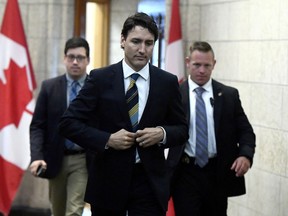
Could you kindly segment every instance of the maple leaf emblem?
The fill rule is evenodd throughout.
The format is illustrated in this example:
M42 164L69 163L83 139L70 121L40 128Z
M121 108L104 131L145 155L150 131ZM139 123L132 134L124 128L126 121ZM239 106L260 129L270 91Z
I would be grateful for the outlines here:
M10 60L9 67L3 72L7 82L5 84L0 78L0 114L1 112L0 119L0 130L10 124L14 124L17 128L20 121L23 113L25 110L28 104L31 100L33 96L31 91L29 89L26 70L26 66L20 68L11 58Z

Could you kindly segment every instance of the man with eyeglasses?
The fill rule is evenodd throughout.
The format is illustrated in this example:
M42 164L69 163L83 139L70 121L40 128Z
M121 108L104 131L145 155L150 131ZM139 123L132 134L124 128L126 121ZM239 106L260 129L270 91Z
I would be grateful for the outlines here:
M51 204L51 209L53 216L66 216L70 215L77 216L81 216L85 205L84 196L87 180L87 168L86 164L87 154L84 149L71 141L58 134L57 125L60 118L70 103L76 96L78 92L84 84L87 75L86 70L89 60L89 46L86 39L75 37L67 40L64 51L64 64L66 67L66 74L50 79L43 81L36 105L32 121L30 126L31 160L30 171L35 176L49 179L49 197Z

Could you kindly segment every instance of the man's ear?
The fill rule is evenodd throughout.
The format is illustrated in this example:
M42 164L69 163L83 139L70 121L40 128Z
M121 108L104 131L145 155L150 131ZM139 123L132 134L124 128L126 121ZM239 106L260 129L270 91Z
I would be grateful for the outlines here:
M216 64L216 59L214 59L213 70Z
M120 44L121 48L124 49L125 39L123 35L121 35Z
M185 60L186 67L188 67L190 62L190 58L188 57L186 57Z

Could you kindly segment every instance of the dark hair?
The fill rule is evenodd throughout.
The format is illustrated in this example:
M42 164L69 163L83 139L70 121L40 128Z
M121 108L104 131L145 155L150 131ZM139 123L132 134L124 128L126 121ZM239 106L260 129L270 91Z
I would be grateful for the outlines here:
M154 35L154 42L156 42L158 38L158 34L159 34L157 25L153 18L142 12L139 12L127 18L123 25L122 32L121 30L121 35L126 39L130 30L131 30L136 26L141 26L148 29L148 31Z
M214 58L214 52L210 44L204 41L195 41L190 47L190 55L193 51L197 50L201 52L205 52L206 53L211 51L213 55Z
M72 38L71 38L67 40L65 45L64 54L66 55L68 50L73 48L84 47L86 51L86 55L89 59L90 52L89 45L87 41L83 38L79 37L74 37Z

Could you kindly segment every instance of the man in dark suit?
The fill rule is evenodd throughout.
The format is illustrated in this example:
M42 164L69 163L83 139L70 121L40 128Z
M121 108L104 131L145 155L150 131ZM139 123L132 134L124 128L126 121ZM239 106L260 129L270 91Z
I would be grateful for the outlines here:
M61 120L59 126L60 133L87 149L95 152L94 160L89 170L89 176L85 200L91 204L92 215L99 216L123 216L127 213L131 216L164 216L166 211L169 197L170 180L163 149L173 146L184 144L188 137L188 127L185 119L177 77L148 63L152 55L155 42L158 37L158 29L154 20L145 13L137 13L127 18L123 26L121 37L121 47L124 51L124 60L107 67L91 71L85 84L74 101L70 105ZM130 101L126 101L126 96L132 87L135 73L138 77L136 83L137 91L134 91L138 104L132 113L139 116L133 119L129 114ZM136 118L136 123L131 124Z
M57 128L58 123L61 117L67 108L70 100L72 100L83 85L87 75L86 68L89 63L89 45L85 39L76 37L67 40L64 51L64 63L66 67L67 73L57 77L43 81L30 127L31 159L30 171L33 175L49 179L49 197L51 204L53 216L76 215L81 216L85 204L84 199L85 190L87 182L86 153L84 149L59 135Z
M189 139L181 153L180 162L175 174L175 181L173 185L173 196L175 211L177 216L227 216L227 198L230 196L236 196L245 194L245 188L244 175L252 165L253 156L255 151L255 135L241 105L238 90L218 82L210 78L216 62L212 48L207 42L198 41L194 43L190 48L190 54L186 59L186 63L190 78L181 85L181 90L184 108L186 112L186 116L189 127ZM197 95L198 88L203 92L202 97L205 107L200 105L200 99ZM172 149L168 158L173 159L172 155L177 156L175 149ZM198 120L198 116L201 116L201 109L204 109L204 118L202 115L202 120ZM204 124L206 129L201 129Z

